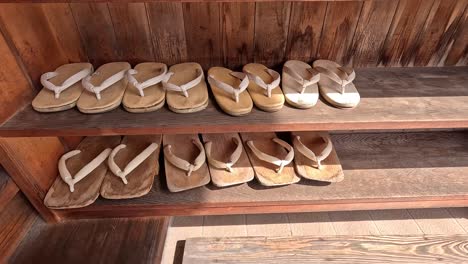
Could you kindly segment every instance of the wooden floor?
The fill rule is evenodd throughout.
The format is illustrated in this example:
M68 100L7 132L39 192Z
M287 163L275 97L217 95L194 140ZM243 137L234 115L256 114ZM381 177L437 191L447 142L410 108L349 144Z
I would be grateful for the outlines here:
M284 237L310 236L367 235L453 235L468 234L468 208L435 209L388 210L378 211L331 212L283 214L241 215L219 216L206 216L174 217L167 234L162 263L166 264L181 263L186 239L193 237L238 237L253 236Z

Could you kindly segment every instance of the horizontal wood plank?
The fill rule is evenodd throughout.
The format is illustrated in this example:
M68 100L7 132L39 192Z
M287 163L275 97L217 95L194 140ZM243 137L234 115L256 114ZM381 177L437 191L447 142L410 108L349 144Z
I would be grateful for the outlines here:
M274 188L263 187L254 180L250 183L226 188L218 188L211 185L179 193L170 193L167 189L163 169L154 183L153 188L149 194L140 198L122 201L99 199L91 206L79 209L54 211L64 217L80 218L87 217L115 217L155 215L199 215L321 211L442 207L455 207L468 206L468 132L434 132L430 133L375 133L337 134L333 135L333 142L341 161L345 175L344 182L329 184L303 180L297 184Z
M243 237L221 238L191 238L186 240L183 260L183 264L208 263L292 263L387 263L465 263L468 252L468 235L433 235L431 236L343 236L321 237L314 236L308 237Z
M87 115L73 109L64 112L44 114L36 112L29 106L14 116L0 127L0 136L47 136L147 134L158 133L201 133L230 132L292 131L305 130L340 130L385 129L444 128L468 128L468 90L466 86L468 79L468 67L446 67L442 68L391 68L358 69L355 84L361 95L361 102L357 108L344 110L335 108L321 101L311 109L301 110L285 105L281 111L269 113L254 109L249 115L241 117L233 117L224 113L211 101L208 107L201 112L189 114L177 114L170 111L165 107L155 112L140 114L129 113L121 108L103 114Z

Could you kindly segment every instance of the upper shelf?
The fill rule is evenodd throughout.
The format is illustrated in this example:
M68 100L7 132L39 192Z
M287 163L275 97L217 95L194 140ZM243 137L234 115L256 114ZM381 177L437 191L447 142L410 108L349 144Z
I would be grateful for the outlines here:
M107 113L92 115L82 114L75 109L57 113L37 113L29 106L0 126L0 136L53 136L76 135L110 135L169 133L251 132L309 130L345 130L390 129L451 128L468 128L468 67L444 67L442 68L380 68L358 69L355 84L362 97L360 105L354 109L337 109L321 101L313 108L306 110L295 109L287 105L281 110L274 113L268 113L255 109L249 115L242 117L232 117L225 114L211 101L207 109L201 112L189 114L175 114L164 108L155 112L140 114L131 114L120 108Z

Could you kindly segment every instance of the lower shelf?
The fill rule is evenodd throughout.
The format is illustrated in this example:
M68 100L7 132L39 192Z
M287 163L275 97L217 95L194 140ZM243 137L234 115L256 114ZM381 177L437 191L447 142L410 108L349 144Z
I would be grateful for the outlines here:
M164 174L156 179L152 190L149 194L141 198L126 200L106 200L101 198L89 207L70 210L62 210L58 212L62 217L71 218L113 217L159 215L201 215L325 211L413 208L444 207L457 207L468 206L468 132L419 132L417 133L379 133L337 134L333 135L333 141L345 172L345 180L339 183L329 184L303 180L297 184L274 188L267 188L258 184L255 180L247 184L226 188L217 188L211 185L180 193L170 193L167 189Z

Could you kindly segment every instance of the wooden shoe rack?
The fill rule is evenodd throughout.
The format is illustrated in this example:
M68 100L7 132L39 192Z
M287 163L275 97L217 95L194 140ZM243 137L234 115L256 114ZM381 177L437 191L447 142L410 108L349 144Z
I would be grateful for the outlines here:
M126 2L125 1L59 1L24 1L0 4L0 52L2 59L0 70L0 162L19 188L44 218L51 222L75 218L162 215L196 215L258 213L468 206L468 55L466 50L468 29L468 0L403 0L234 2L226 0ZM50 210L42 204L48 189L57 176L57 160L66 151L74 148L84 136L129 135L160 133L189 133L290 131L329 130L345 173L345 181L328 185L304 181L297 184L276 188L265 188L254 182L228 188L217 188L211 185L180 193L169 193L162 170L150 193L142 198L121 201L100 199L88 207L70 210ZM186 61L197 61L206 69L220 64L237 70L244 64L255 61L279 69L288 58L310 62L318 58L326 58L357 68L355 84L362 97L360 105L352 110L337 109L321 101L310 110L299 110L286 105L279 112L268 113L255 109L245 117L232 117L225 114L211 100L207 109L195 114L175 114L165 108L146 114L130 114L120 108L104 114L86 115L75 109L57 113L41 114L32 109L31 100L41 88L39 78L41 74L69 62L89 61L96 67L106 62L127 61L133 65L145 61L158 61L170 65Z

